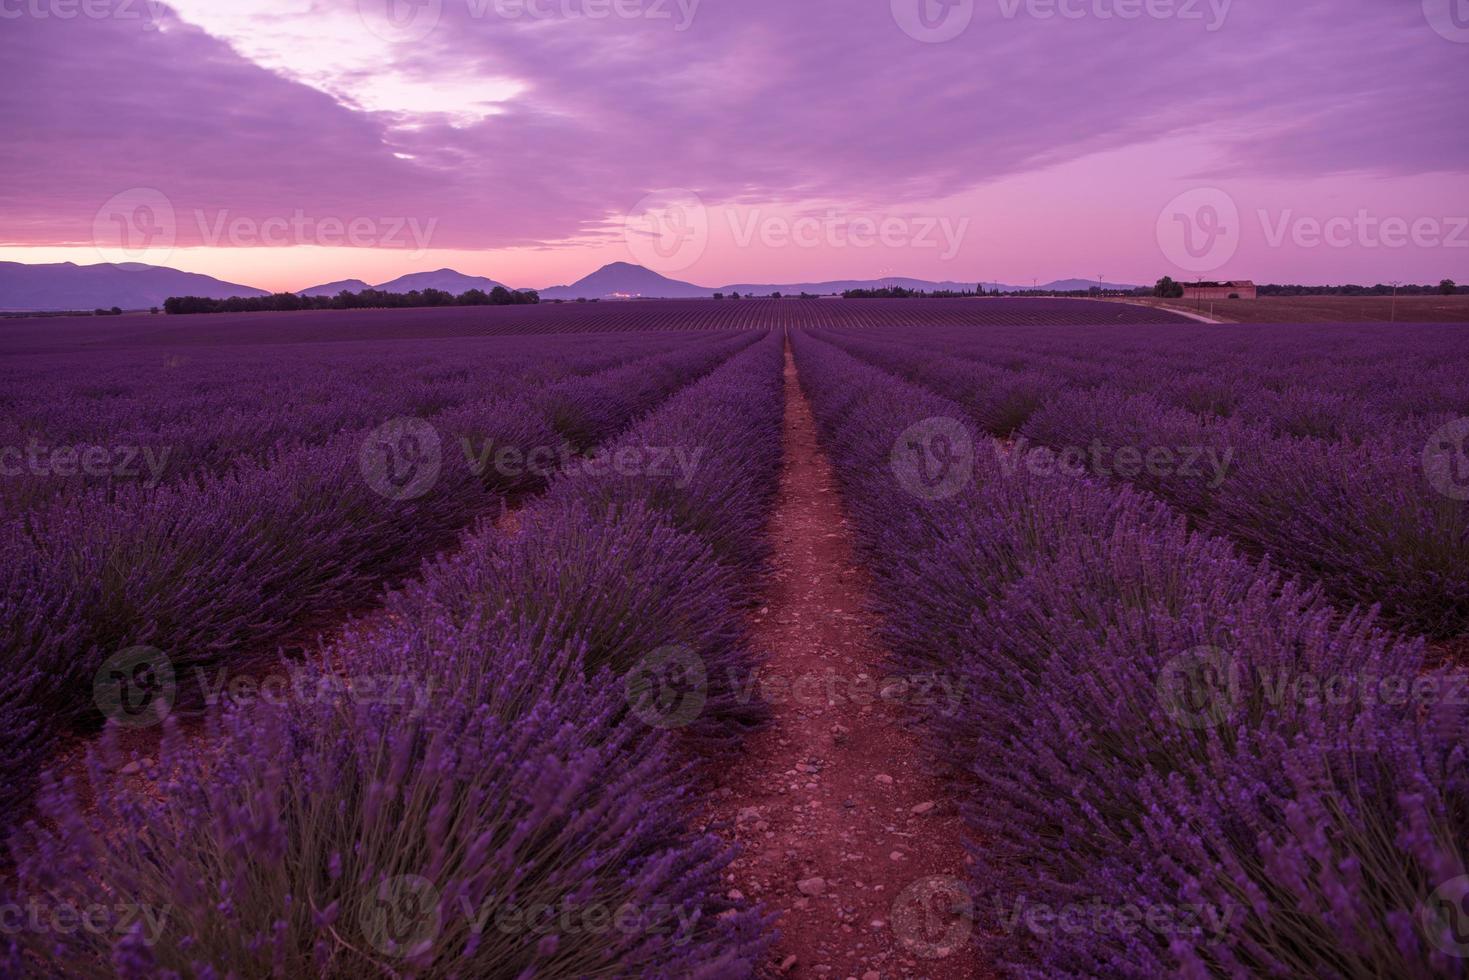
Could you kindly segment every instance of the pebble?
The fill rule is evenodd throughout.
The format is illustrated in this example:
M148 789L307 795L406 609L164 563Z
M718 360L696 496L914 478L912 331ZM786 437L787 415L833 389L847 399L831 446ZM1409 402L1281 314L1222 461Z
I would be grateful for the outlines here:
M880 785L889 786L893 785L893 780L891 776L886 774L881 774L875 777L875 781Z
M826 887L826 882L824 878L818 877L813 877L796 882L798 890L804 895L813 896L819 896L825 893Z
M911 812L915 815L923 815L928 813L935 809L936 804L930 801L918 804L912 808Z

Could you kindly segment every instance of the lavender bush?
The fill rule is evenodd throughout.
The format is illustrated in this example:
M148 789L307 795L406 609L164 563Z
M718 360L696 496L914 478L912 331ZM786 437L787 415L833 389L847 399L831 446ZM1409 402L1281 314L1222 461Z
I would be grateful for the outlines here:
M261 463L243 463L225 475L158 489L126 487L107 502L87 497L60 499L0 529L0 551L11 555L0 611L5 636L0 657L18 679L0 692L0 729L27 734L33 751L13 769L6 760L0 818L23 798L34 753L47 751L46 739L74 725L102 721L88 694L106 658L143 643L156 647L183 671L266 651L309 612L336 612L368 601L386 579L408 572L426 554L451 542L456 531L504 499L497 491L535 489L550 473L528 472L512 485L494 467L476 473L458 447L462 440L491 437L525 457L533 447L560 446L563 438L548 425L533 400L558 398L552 389L521 399L485 401L456 411L449 421L463 429L443 439L443 464L421 496L394 500L365 478L360 461L366 433L347 433L322 446L291 449ZM663 354L667 368L640 363L614 370L599 391L610 405L601 413L610 425L621 425L753 341L748 336ZM600 440L616 435L612 429L591 433Z
M136 929L71 932L22 930L12 956L25 966L67 976L245 975L550 976L624 975L713 978L753 975L768 953L771 922L759 911L724 897L721 873L732 855L717 838L687 829L695 777L672 733L636 711L623 675L653 645L685 644L708 660L708 708L689 722L690 733L729 747L765 710L721 692L721 673L754 667L742 643L738 605L746 589L706 542L667 523L664 511L631 499L632 481L620 485L625 506L611 508L591 493L591 476L567 475L525 513L520 534L481 526L455 556L426 565L422 579L391 598L385 615L358 623L292 686L329 695L231 703L199 738L170 729L158 756L131 777L112 735L90 754L87 786L46 781L41 817L11 839L19 876L12 901L67 908L111 902L156 912ZM779 414L779 338L772 334L642 421L620 444L637 445L659 431L703 432L723 459L739 444L720 428L763 425ZM749 518L748 503L734 495L722 520L715 497L700 497L704 525L719 529ZM763 461L757 469L773 484L750 487L756 501L771 501L778 469ZM746 393L744 414L724 411L736 388ZM117 827L139 828L136 839L118 840ZM669 414L688 413L700 421L678 424Z
M669 526L663 518L639 502L607 515L574 498L550 501L525 516L518 534L506 535L490 527L471 538L453 558L428 567L424 577L389 604L394 613L415 619L433 611L457 622L503 615L561 643L580 642L588 670L610 669L618 678L637 668L654 651L676 647L697 657L706 679L697 716L689 720L688 732L708 750L736 747L741 736L763 722L768 712L737 683L752 676L757 664L744 639L741 584L700 539Z
M1052 375L1008 372L1008 382L997 383L993 366L949 360L920 349L843 336L837 340L843 349L964 404L967 416L993 435L1008 436L1014 431L1015 386L1034 391L1037 407L1018 427L1021 451L1040 446L1071 454L1096 475L1130 480L1190 514L1205 528L1234 537L1252 553L1323 586L1341 606L1380 604L1386 621L1397 628L1443 640L1462 635L1469 626L1469 504L1446 495L1427 478L1422 462L1425 443L1445 417L1423 414L1382 426L1379 435L1329 438L1280 434L1293 426L1280 416L1270 425L1250 424L1248 412L1231 413L1232 390L1201 393L1188 410L1122 384L1043 391L1033 379ZM1361 432L1339 418L1294 426L1328 432ZM1369 408L1363 418L1389 419L1385 409ZM1162 452L1168 465L1145 464L1150 454ZM1130 458L1136 463L1124 472L1118 462Z
M352 704L350 700L231 709L200 746L173 734L144 776L164 790L153 796L119 782L104 751L91 760L92 809L64 786L47 790L42 810L55 830L32 825L16 842L22 901L59 909L121 904L152 911L134 932L20 932L30 963L51 975L84 976L576 976L631 971L639 975L715 977L750 973L765 946L762 916L723 899L720 874L730 855L715 837L690 833L682 823L691 780L662 740L621 716L617 685L581 674L580 651L516 636L503 622L458 626L420 621L376 635L348 670L403 656L442 684L427 702L407 684L402 703ZM114 836L119 827L135 828L125 841Z
M237 349L95 351L12 359L0 372L10 396L0 428L0 452L7 469L0 477L0 513L18 513L63 493L76 494L90 487L145 483L154 486L205 473L221 474L242 457L258 462L292 446L320 445L343 431L373 427L384 419L401 416L430 418L460 405L499 398L565 378L604 371L663 351L642 335L617 335L593 351L567 351L545 358L541 341L513 338L490 347L480 340L425 341L407 344L296 345ZM88 452L96 461L83 467Z
M1001 937L1016 972L1037 976L1464 976L1466 962L1446 952L1447 927L1434 917L1434 892L1464 874L1469 792L1466 713L1458 675L1425 673L1422 643L1393 639L1365 613L1343 616L1310 590L1242 557L1224 540L1194 533L1159 500L1091 478L1064 481L1005 466L998 455L979 453L971 485L940 501L918 500L901 492L879 464L909 425L957 409L813 339L796 340L801 369L875 573L889 641L900 660L959 673L967 699L960 714L929 718L932 747L968 776L966 819L976 839L976 902L986 934ZM1095 913L1151 910L1153 925L1119 930Z

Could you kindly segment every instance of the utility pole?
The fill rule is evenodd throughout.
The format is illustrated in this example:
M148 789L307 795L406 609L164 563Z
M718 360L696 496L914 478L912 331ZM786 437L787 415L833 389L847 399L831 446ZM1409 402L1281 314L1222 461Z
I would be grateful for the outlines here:
M1390 323L1395 324L1396 296L1397 291L1400 281L1392 281L1393 288Z

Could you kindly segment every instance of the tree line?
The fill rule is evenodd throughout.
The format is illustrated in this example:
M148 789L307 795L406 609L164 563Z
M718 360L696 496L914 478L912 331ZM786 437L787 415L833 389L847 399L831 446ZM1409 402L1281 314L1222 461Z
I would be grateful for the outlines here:
M862 288L846 290L841 294L844 299L857 299L880 298L884 299L931 298L961 298L988 295L981 283L976 291L960 290L939 290L929 291L893 286L874 288Z
M1261 297L1326 296L1390 296L1394 294L1407 296L1426 295L1442 295L1446 296L1469 293L1469 287L1459 286L1454 280L1444 279L1437 285L1401 284L1395 286L1390 284L1377 284L1373 286L1350 284L1335 286L1314 286L1287 284L1265 284L1257 286L1257 295ZM1150 291L1152 296L1160 298L1181 298L1189 283L1185 281L1175 281L1172 277L1163 276Z
M170 297L165 301L164 311L172 315L256 312L287 312L307 310L346 310L350 309L530 305L540 303L539 294L533 290L510 290L500 285L488 292L475 288L458 295L432 288L395 293L371 289L358 292L343 291L333 296L308 296L292 293L282 293L261 297L233 297L222 299L192 296Z
M1320 286L1282 285L1271 284L1259 286L1258 293L1262 296L1296 296L1319 295L1372 296L1391 296L1395 290L1398 295L1452 295L1469 293L1469 286L1459 286L1454 280L1446 279L1436 285L1403 283L1395 287L1389 283L1366 286L1352 284L1324 287Z

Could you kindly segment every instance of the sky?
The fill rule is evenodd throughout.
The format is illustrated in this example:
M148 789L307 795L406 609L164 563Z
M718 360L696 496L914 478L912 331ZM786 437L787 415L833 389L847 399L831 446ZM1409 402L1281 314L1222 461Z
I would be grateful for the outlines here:
M0 0L0 262L149 262L281 291L350 277L376 283L410 272L449 267L527 288L568 283L611 261L631 261L701 285L897 276L1022 284L1068 277L1149 284L1160 276L1310 283L1469 280L1469 0L172 0Z

